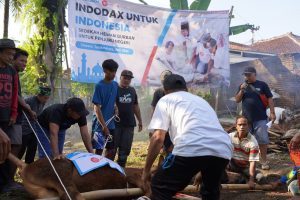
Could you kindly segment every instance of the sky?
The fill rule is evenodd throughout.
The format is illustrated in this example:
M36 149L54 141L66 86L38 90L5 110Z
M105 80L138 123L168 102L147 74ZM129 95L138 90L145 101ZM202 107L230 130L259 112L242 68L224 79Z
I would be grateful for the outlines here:
M233 13L235 18L231 20L231 26L240 25L248 23L256 26L260 26L260 29L254 33L254 40L256 41L278 36L291 32L297 35L300 35L300 0L228 0L212 0L208 10L230 10L231 6L234 6ZM22 29L21 25L12 18L10 21L9 33L9 37L20 41L24 40L26 35ZM230 41L246 44L251 44L252 34L250 30L235 36L230 36ZM169 8L169 0L144 0L150 5L161 7ZM3 29L3 6L0 2L0 34L2 37ZM137 0L128 0L132 2L141 3ZM194 0L189 0L190 4Z

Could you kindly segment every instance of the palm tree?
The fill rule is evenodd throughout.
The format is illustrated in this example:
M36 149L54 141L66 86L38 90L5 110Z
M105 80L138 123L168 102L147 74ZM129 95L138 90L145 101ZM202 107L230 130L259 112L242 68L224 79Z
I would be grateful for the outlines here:
M8 36L9 17L9 13L11 9L13 13L13 14L17 15L20 7L20 4L18 0L4 0L4 2L2 1L0 1L0 3L4 4L4 22L3 20L4 27L3 34L3 38L7 38Z

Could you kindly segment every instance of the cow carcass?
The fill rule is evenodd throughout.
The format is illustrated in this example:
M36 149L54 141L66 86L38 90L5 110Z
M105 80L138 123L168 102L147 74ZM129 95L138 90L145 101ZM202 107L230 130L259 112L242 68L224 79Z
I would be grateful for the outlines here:
M67 159L63 159L59 160L53 160L52 162L72 200L79 200L84 199L80 193L98 190L111 189L121 189L129 187L141 187L141 181L142 169L131 168L125 169L126 176L118 171L107 166L102 167L92 171L90 173L80 176L78 172L71 161ZM48 160L46 159L40 159L30 164L21 171L21 175L25 189L35 198L47 198L59 196L62 199L69 199L58 179Z

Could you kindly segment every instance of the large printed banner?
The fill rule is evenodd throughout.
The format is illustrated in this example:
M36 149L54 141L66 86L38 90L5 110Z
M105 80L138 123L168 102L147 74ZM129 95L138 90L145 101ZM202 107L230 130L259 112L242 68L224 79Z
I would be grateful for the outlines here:
M101 65L104 60L109 59L113 59L120 65L116 76L118 77L123 69L129 69L134 73L133 85L143 85L156 86L160 85L160 75L162 71L168 70L183 76L189 85L207 84L218 85L229 85L229 41L228 43L229 22L228 11L178 11L149 6L118 0L73 0L68 2L70 57L72 72L72 80L80 82L95 83L102 79L104 75Z

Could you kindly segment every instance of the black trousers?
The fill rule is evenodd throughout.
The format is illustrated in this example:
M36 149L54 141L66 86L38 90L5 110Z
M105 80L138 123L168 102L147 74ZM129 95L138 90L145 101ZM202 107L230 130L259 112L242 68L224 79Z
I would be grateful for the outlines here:
M202 197L202 200L220 200L220 181L224 170L229 161L229 160L217 157L211 156L191 157L187 157L175 156L171 154L165 160L163 164L159 169L152 179L151 187L152 193L151 200L169 200L179 191L183 190L187 186L194 175L201 170L203 183L202 182L200 193Z
M25 163L29 164L33 162L34 162L34 160L37 148L37 140L34 134L35 133L30 133L32 134L23 135L22 138L22 146L20 151L18 155L18 158L21 159L24 155L26 152L25 159Z

